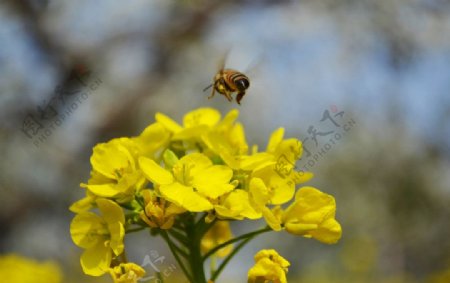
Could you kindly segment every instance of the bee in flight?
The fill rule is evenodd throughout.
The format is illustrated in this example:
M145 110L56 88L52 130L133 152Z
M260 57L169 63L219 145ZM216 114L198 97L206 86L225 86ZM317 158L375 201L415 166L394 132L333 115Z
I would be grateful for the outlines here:
M213 83L204 89L203 91L205 91L212 87L212 92L208 99L212 98L216 91L225 96L231 103L232 99L231 94L237 93L236 100L239 105L246 92L250 85L249 78L241 72L231 69L224 69L224 61L223 59L219 70L213 79Z

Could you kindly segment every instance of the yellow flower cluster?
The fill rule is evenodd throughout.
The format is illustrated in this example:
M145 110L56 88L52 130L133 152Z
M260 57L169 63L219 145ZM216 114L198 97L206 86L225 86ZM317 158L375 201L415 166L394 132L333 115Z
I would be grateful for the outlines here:
M304 187L296 190L296 185L312 179L312 173L295 171L295 164L302 154L302 143L296 138L285 139L282 127L272 133L265 151L259 151L256 146L251 147L247 144L243 126L237 121L238 111L233 109L223 119L217 110L210 108L201 108L185 114L182 125L161 113L156 114L156 122L147 127L139 136L128 138L118 138L95 146L90 160L92 167L91 176L87 183L80 186L86 190L86 196L72 205L70 209L77 214L71 223L71 233L74 243L85 250L80 260L85 274L96 276L106 273L117 274L118 262L126 263L123 259L124 246L123 241L125 234L146 227L169 240L168 236L175 228L192 233L191 227L200 232L194 238L203 242L194 246L206 253L210 250L223 257L231 252L233 246L225 245L215 252L212 247L225 244L233 237L227 222L231 220L257 219L264 218L269 227L275 231L285 230L289 233L315 239L325 243L335 243L341 236L341 227L335 219L336 204L333 197L311 187ZM186 218L196 214L203 215L200 221L188 227ZM183 248L177 249L183 254L199 259L188 247L186 253L182 252ZM144 275L134 271L134 281ZM257 266L258 270L269 264L263 261ZM284 261L278 264L283 271L287 266ZM195 272L191 272L191 279L199 275ZM292 201L286 209L282 207Z

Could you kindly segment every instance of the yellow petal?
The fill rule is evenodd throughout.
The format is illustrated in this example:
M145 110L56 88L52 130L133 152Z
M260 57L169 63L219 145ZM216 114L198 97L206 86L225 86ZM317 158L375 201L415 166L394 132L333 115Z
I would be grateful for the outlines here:
M102 143L95 146L90 160L92 165L93 169L105 176L112 179L116 179L117 177L116 171L122 168L127 168L134 165L133 158L127 148L121 144L130 140L124 138L122 139L116 139L112 140L107 143Z
M306 237L312 237L322 242L330 244L335 243L341 236L342 232L340 224L334 219L335 216L336 206L334 198L330 195L324 193L312 187L303 187L297 192L295 202L289 206L283 214L282 219L288 232L298 235L302 235Z
M167 116L163 114L158 112L155 116L155 120L165 127L165 128L171 132L175 133L183 129L182 128L177 122L176 122Z
M334 197L328 194L322 192L314 187L307 186L299 189L295 196L296 203L295 201L294 209L296 212L303 213L308 220L317 219L317 220L324 217L334 217L336 209L336 203Z
M295 171L293 170L289 176L289 177L295 184L299 184L307 182L313 178L314 176L315 175L311 172L305 171L299 170L301 171Z
M318 224L312 223L300 223L293 221L295 222L290 222L285 224L286 231L292 234L296 235L300 235L311 234L308 232L310 232L317 229L319 227Z
M221 117L220 112L215 109L211 108L200 108L195 110L188 113L184 116L183 123L186 128L194 127L200 125L215 126Z
M262 179L269 192L267 204L268 203L275 205L279 205L291 200L293 198L295 191L295 183L288 178L284 176L280 176L274 168L273 166L267 166L254 171L253 170L252 177Z
M328 219L316 230L310 232L311 236L317 240L323 243L329 244L333 244L335 243L341 238L342 234L342 230L340 224L334 219Z
M107 184L93 185L86 185L87 189L92 193L97 196L107 198L111 198L115 196L120 192L117 188L117 184L111 183Z
M276 149L273 153L274 154L276 158L284 157L287 161L290 164L295 165L295 163L301 156L303 152L303 149L302 142L295 138L289 138L291 139L287 139L280 142Z
M170 218L166 218L165 222L160 226L160 228L166 230L170 229L173 225L175 221L175 217L168 217Z
M180 160L177 164L177 166L184 168L186 169L184 170L189 170L189 174L193 176L197 174L207 168L213 165L212 161L205 155L200 153L193 153L186 155L180 159Z
M279 128L273 132L269 140L266 151L269 152L275 152L276 149L283 139L284 133L284 128Z
M150 157L157 157L153 155L163 148L169 143L170 139L170 132L160 123L153 123L146 128L138 137L133 138L134 142L140 151L140 154Z
M233 109L229 111L221 121L217 124L216 128L219 130L226 130L231 127L238 117L239 116L239 112L237 109Z
M270 197L268 189L262 180L263 179L257 178L253 178L250 180L249 191L252 200L256 206L260 208L268 203Z
M230 184L203 184L195 187L198 192L199 193L206 197L210 199L216 199L221 196L227 193L232 191L235 187L234 185Z
M91 171L91 175L89 181L88 179L88 183L89 185L94 184L101 184L114 182L116 180L116 176L113 177L115 178L109 178L98 172L94 169L92 170ZM84 183L80 184L80 187L86 188L86 184L82 184Z
M295 191L295 184L293 183L286 182L286 179L281 177L281 176L276 173L272 173L271 177L270 175L269 188L272 189L272 195L270 200L271 204L276 205L283 204L289 201L294 197Z
M223 135L220 133L216 131L211 131L204 133L201 138L208 148L212 150L214 153L219 154L223 150L224 150L230 154L231 154L232 150L232 148L230 144L225 140Z
M226 197L220 204L215 206L215 210L217 214L223 218L242 219L245 217L251 219L258 219L262 217L261 213L256 211L250 204L248 192L240 189L236 189L230 193Z
M236 123L231 129L229 135L228 133L229 140L234 149L238 148L238 153L241 154L246 154L248 151L248 145L246 140L245 133L243 126L241 123Z
M213 207L211 203L207 199L203 197L199 194L195 192L192 187L188 187L176 182L168 185L161 185L160 190L161 194L168 200L184 208L189 211L196 212L211 210Z
M73 203L69 208L69 210L75 213L79 213L88 211L91 207L92 208L95 198L94 196L89 195Z
M82 267L85 274L93 276L100 276L107 272L108 272L111 262L112 256L111 249L102 242L99 242L97 245L90 249L85 250L81 256L80 261Z
M119 255L123 252L124 248L124 244L123 241L125 233L125 230L123 225L119 222L115 222L108 225L108 228L110 232L111 237L110 240L110 246L113 251L115 255Z
M184 213L186 210L183 208L175 204L171 203L166 209L166 210L165 214L167 218L168 217Z
M266 167L269 165L275 164L276 163L272 160L273 156L267 153L263 152L262 153L258 153L253 155L247 156L243 156L242 159L240 168L247 171L253 170L257 170L262 167Z
M206 133L209 128L207 126L203 125L198 125L200 126L196 126L188 128L183 129L175 134L174 133L173 139L176 140L183 140L195 138L200 137Z
M278 265L283 268L286 268L290 266L290 265L289 261L288 261L280 255L279 255L277 251L273 249L263 249L256 253L254 257L255 262L259 262L262 259L267 258Z
M281 229L281 222L271 210L267 207L262 207L262 211L261 209L264 218L266 222L270 227L272 230L276 231L280 231Z
M234 189L234 186L228 183L233 175L233 171L229 167L220 165L216 165L205 169L197 174L193 176L193 180L192 184L197 190L201 194L210 198L214 199Z
M140 157L139 159L139 163L140 167L144 174L147 179L156 184L158 184L163 185L172 183L174 181L173 176L170 172L164 169L153 160L149 158L145 157Z
M97 215L91 212L82 212L84 213L77 214L72 221L70 227L70 231L72 239L77 246L87 249L92 247L96 245L99 241L103 241L107 235L107 232L104 221Z
M117 222L119 222L123 224L125 223L125 219L124 215L123 210L116 202L109 200L100 198L96 200L97 206L98 206L103 218L106 222L107 224L111 224Z
M218 149L218 153L226 165L228 165L231 169L235 170L239 170L241 165L241 161L240 158L234 156L227 150L223 148L222 147L219 151Z

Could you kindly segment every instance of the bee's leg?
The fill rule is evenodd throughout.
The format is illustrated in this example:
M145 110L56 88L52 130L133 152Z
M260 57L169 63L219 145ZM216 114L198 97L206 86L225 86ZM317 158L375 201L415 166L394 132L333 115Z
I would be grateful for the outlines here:
M210 88L213 87L213 84L208 85L205 89L204 87L203 91L204 92Z
M215 91L215 87L213 87L212 90L212 92L210 96L208 96L208 99L212 99L210 98L214 97Z
M240 105L240 101L241 101L245 94L245 92L239 92L236 97L236 100L239 105Z
M224 95L225 95L229 102L233 101L232 100L231 93L227 91L226 91Z
M217 86L217 82L215 82L212 87L212 90L211 95L207 98L209 99L213 97L214 97L215 93L215 91L218 91Z

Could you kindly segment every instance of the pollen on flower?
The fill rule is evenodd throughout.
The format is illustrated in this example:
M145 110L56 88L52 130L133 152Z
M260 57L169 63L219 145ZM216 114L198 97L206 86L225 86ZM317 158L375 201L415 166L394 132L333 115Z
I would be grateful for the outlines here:
M182 184L188 186L192 184L192 177L190 173L195 166L195 164L184 164L186 163L180 164L178 163L173 166L173 171L175 179Z

